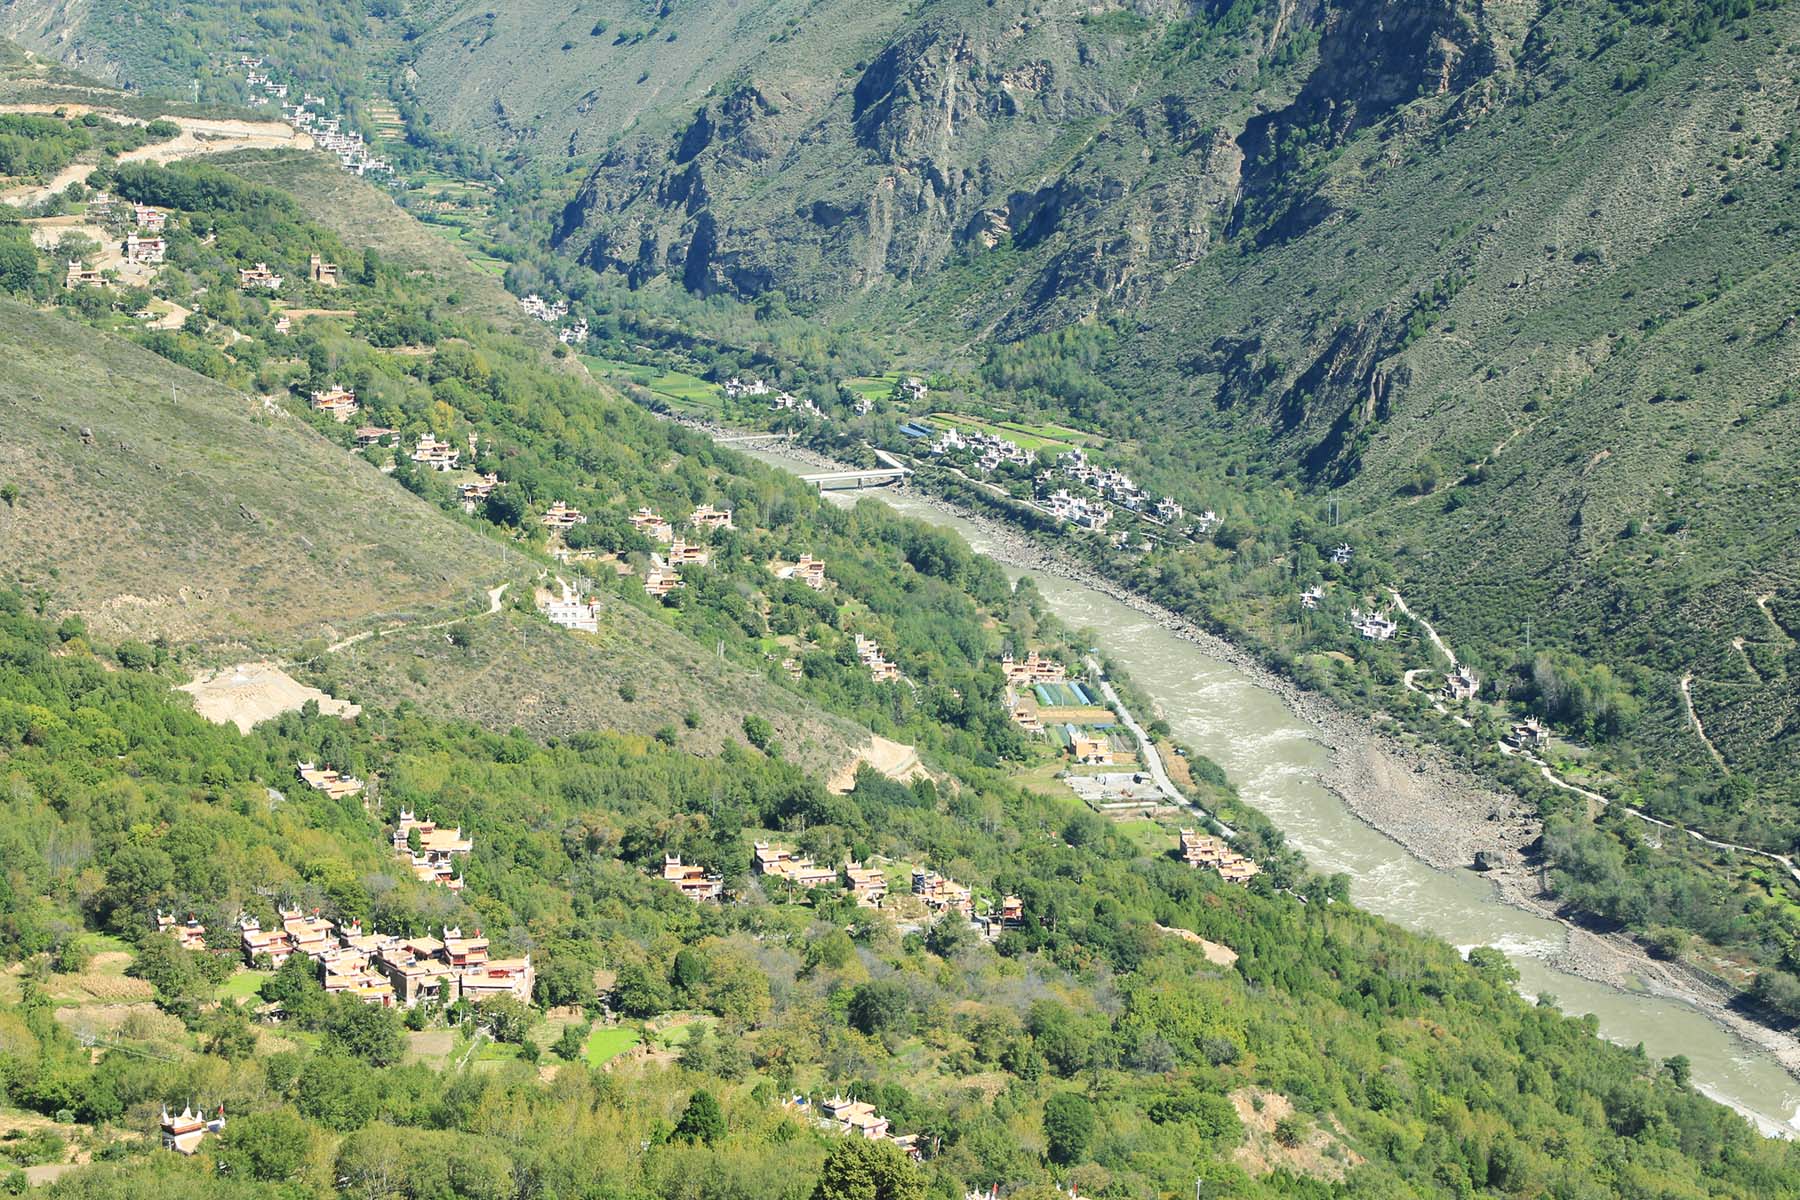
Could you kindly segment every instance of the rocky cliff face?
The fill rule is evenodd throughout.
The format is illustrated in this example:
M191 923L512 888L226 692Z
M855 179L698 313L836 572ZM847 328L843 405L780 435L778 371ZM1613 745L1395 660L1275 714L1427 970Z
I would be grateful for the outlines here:
M615 145L565 214L556 240L595 267L640 283L662 274L697 292L753 295L774 287L803 300L830 303L896 284L925 285L944 270L981 270L982 256L1006 247L1020 256L1003 296L989 297L979 320L1008 337L1144 302L1236 226L1262 221L1287 234L1323 219L1330 208L1305 185L1317 156L1420 96L1459 94L1491 74L1499 57L1479 0L1271 0L1244 17L1242 6L1207 3L1190 10L1137 9L1096 14L1083 5L1048 13L1015 5L968 12L932 11L895 34L848 78L828 82L796 73L797 64L768 62L767 77L708 99L681 129Z

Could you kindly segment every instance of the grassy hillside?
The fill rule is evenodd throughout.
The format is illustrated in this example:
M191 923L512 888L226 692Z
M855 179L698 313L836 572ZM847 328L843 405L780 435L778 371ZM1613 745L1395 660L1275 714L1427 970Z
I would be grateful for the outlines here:
M50 611L81 614L101 636L276 644L352 631L399 615L471 608L501 572L498 547L451 525L366 463L344 456L281 407L212 383L137 347L60 317L0 302L0 342L7 347L0 369L9 408L0 473L17 494L0 519L0 559L10 577L49 594Z

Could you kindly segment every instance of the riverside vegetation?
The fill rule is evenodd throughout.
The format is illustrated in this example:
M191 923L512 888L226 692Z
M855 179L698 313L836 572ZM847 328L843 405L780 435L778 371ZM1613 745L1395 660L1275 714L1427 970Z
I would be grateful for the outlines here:
M1253 820L1247 846L1274 866L1252 889L1230 889L1078 807L1017 786L1007 775L1023 747L997 710L1001 638L1062 636L965 547L867 506L840 514L798 488L610 398L467 284L466 263L416 275L396 243L355 250L330 225L317 165L257 155L220 167L116 168L101 178L124 194L178 210L162 288L200 314L182 330L145 332L128 319L139 296L55 292L33 263L14 290L63 305L110 355L120 332L183 368L274 397L321 442L344 432L303 405L312 384L351 382L386 425L477 442L513 500L465 516L435 479L394 464L425 538L461 533L540 562L535 511L553 498L591 509L593 548L643 553L619 518L637 504L733 503L743 528L675 606L659 609L625 583L609 602L629 630L664 628L812 705L909 738L928 750L937 778L904 786L862 771L848 796L832 795L760 727L704 716L636 735L475 725L429 709L433 663L423 664L417 703L399 700L398 667L356 681L364 713L351 723L302 711L243 734L200 722L169 686L183 647L42 616L72 606L54 575L0 605L0 679L9 787L4 910L17 995L6 995L0 1077L8 1103L52 1118L10 1153L17 1162L53 1159L74 1143L100 1160L56 1184L59 1195L328 1194L342 1181L368 1195L800 1196L892 1200L988 1186L1034 1195L1054 1184L1103 1195L1185 1194L1197 1176L1217 1195L1788 1195L1800 1190L1794 1152L1690 1091L1681 1060L1658 1063L1595 1039L1591 1025L1517 998L1503 955L1455 952L1359 913ZM326 999L297 971L266 978L293 1022L271 1030L219 995L220 957L182 952L147 929L155 908L201 913L216 937L240 908L268 916L278 900L408 930L473 923L540 961L538 1009L426 1012L404 1031L393 1014ZM1018 894L1026 920L989 947L952 922L905 934L825 888L796 904L745 879L748 841L769 830L820 856L932 862L990 898ZM288 784L301 757L379 777L384 797L462 824L477 840L462 897L395 879L373 814ZM779 1107L784 1095L854 1090L933 1147L922 1164L814 1132ZM679 1013L703 1027L672 1062L588 1067L582 1037L603 989L632 1021ZM267 303L236 292L234 271L261 258L298 273L313 250L347 268L329 314L279 335ZM54 1015L75 992L101 987L95 951L126 952L156 1008L131 1012L94 1056ZM137 1139L164 1098L225 1101L233 1119L195 1162L152 1151ZM747 902L696 908L646 875L668 849L723 872ZM832 612L772 580L764 557L812 545L842 568ZM874 686L838 654L850 629L874 631L921 687ZM1250 574L1259 534L1200 550L1226 578ZM817 643L791 688L768 660L785 636ZM1087 335L1070 336L1053 370L1083 380L1099 368L1072 371ZM1170 929L1193 932L1239 955L1223 967ZM9 521L33 521L34 487L12 488ZM444 645L478 648L485 626L473 615ZM696 325L741 323L743 311L716 305ZM21 337L68 321L12 316ZM337 659L325 655L314 677L339 688ZM345 472L373 472L340 445ZM203 397L227 392L176 372Z

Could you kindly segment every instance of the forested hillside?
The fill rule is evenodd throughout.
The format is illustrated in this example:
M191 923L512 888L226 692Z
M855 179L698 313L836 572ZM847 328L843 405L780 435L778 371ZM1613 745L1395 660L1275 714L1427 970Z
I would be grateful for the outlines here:
M49 1117L6 1145L13 1162L61 1162L71 1139L100 1160L53 1187L56 1197L355 1194L476 1197L570 1195L913 1197L987 1187L1033 1196L1053 1182L1100 1194L1209 1188L1231 1196L1655 1195L1770 1198L1800 1194L1795 1152L1688 1090L1681 1061L1658 1064L1596 1040L1589 1025L1520 1001L1498 952L1456 953L1368 918L1309 884L1310 905L1268 889L1238 890L1140 846L1074 805L1021 793L992 772L966 771L953 789L895 787L869 776L845 799L751 749L705 762L647 740L592 733L550 744L375 710L354 722L294 714L246 736L197 720L154 673L109 668L77 638L60 638L10 593L0 599L0 734L10 775L1 917L6 930L0 1081L6 1103ZM192 913L228 947L240 908L271 922L289 904L396 934L485 926L497 952L533 954L540 1010L499 1001L408 1014L320 993L302 956L280 972L232 972L231 955L185 950L149 926L154 910ZM805 816L807 847L943 864L990 893L1017 892L1026 919L991 947L948 922L902 936L889 919L822 888L796 904L746 876L749 835ZM381 780L389 808L428 805L475 840L460 897L386 874L383 825L356 799L332 800L291 783L297 758L324 758ZM782 1099L855 1090L930 1148L919 1165L884 1144L821 1134ZM155 1147L158 1105L192 1096L228 1117L192 1161ZM648 876L668 849L723 871L740 902L698 907ZM678 1047L588 1067L589 1044L623 1045L673 1026L687 1031ZM229 1000L257 982L287 1019L272 1027ZM70 1029L101 1037L99 1061Z

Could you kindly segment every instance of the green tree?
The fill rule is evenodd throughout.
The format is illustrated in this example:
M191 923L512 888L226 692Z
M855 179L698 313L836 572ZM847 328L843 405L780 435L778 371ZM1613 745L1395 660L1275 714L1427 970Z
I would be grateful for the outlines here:
M716 1097L709 1091L703 1089L694 1091L672 1134L676 1139L713 1145L727 1133L727 1127L723 1111Z
M615 996L620 1010L627 1015L640 1018L654 1016L668 1010L670 1003L669 989L659 974L642 964L633 963L619 969L615 985Z
M550 1008L585 1003L594 997L593 968L586 962L566 954L562 954L551 958L539 969L534 987L536 1001L541 1007Z
M676 954L671 965L670 981L677 1003L697 1004L709 974L708 965L705 955L693 947L683 947Z
M497 1041L518 1045L524 1044L535 1016L528 1006L510 996L503 996L482 1002L479 1007L480 1018L488 1027Z
M365 1003L352 997L340 996L327 1012L324 1024L327 1046L336 1051L352 1056L375 1066L386 1066L398 1063L404 1054L400 1018L395 1009Z
M859 985L852 994L847 1011L849 1023L862 1033L873 1036L889 1032L904 1034L911 1031L913 1024L913 1008L910 995L904 986L892 980L878 980Z
M764 717L759 714L751 713L743 718L742 725L746 740L757 749L768 752L773 742L774 732L772 724Z
M37 282L38 258L36 250L29 241L8 234L0 237L0 288L13 293L29 292Z
M917 1166L890 1142L848 1137L834 1142L827 1154L811 1200L923 1200L925 1193L924 1178Z
M234 1118L229 1122L221 1138L220 1163L230 1175L247 1180L282 1181L296 1177L308 1157L312 1133L306 1122L291 1110L279 1110L274 1112L254 1113Z
M584 1055L586 1040L586 1027L578 1024L570 1024L565 1026L557 1039L552 1046L552 1050L558 1057L571 1062L579 1060Z
M1092 1104L1084 1097L1072 1092L1058 1092L1046 1102L1043 1115L1043 1127L1050 1159L1059 1164L1071 1164L1084 1159L1095 1130L1096 1120Z

